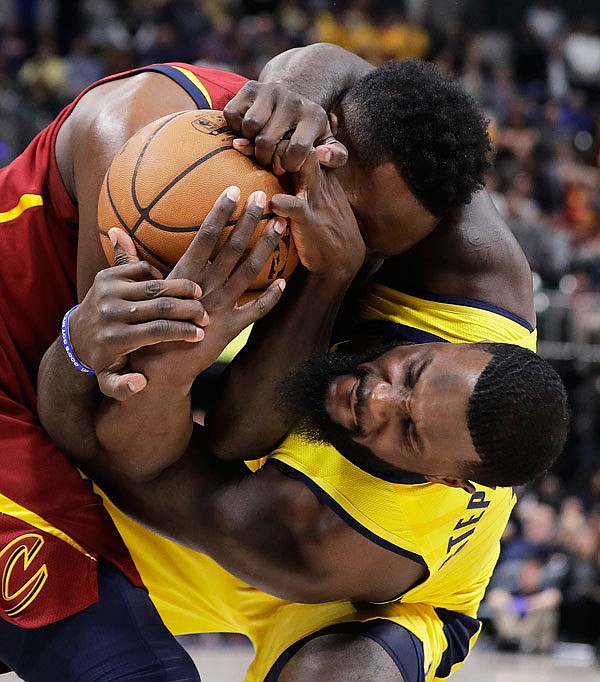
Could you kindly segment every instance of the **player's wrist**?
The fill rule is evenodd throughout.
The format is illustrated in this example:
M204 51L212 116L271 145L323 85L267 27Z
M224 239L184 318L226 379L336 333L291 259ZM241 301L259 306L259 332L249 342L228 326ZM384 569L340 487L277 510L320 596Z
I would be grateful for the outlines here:
M61 325L61 339L64 351L68 359L73 367L82 374L95 375L95 370L83 361L74 348L71 333L71 316L79 307L79 303L67 311L63 317Z

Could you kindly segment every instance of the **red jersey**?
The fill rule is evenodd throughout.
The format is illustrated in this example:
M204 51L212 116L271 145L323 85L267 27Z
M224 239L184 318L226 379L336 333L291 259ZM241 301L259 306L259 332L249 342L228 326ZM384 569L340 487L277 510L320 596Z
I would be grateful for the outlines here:
M78 209L65 190L55 159L55 143L59 129L83 94L60 113L55 121L34 138L25 151L7 167L0 170L0 405L0 616L22 627L38 627L69 616L97 601L96 563L100 555L115 564L135 585L143 584L130 556L101 501L40 426L36 412L36 378L41 357L59 334L62 316L76 301L75 271L78 224ZM245 82L244 78L223 71L181 64L155 65L112 76L89 87L149 70L164 73L185 88L200 108L222 109Z

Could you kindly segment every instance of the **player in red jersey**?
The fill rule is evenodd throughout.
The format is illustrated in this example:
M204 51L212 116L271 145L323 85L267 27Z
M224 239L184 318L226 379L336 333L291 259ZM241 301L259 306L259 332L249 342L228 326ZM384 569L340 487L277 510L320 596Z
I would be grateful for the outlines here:
M197 679L196 667L165 629L150 602L130 555L89 481L81 476L40 426L36 412L36 380L39 362L60 328L62 315L77 302L77 291L85 292L100 265L98 257L91 258L77 235L84 230L96 232L95 201L103 174L115 152L131 134L151 120L173 111L195 108L222 108L246 81L236 74L178 64L152 66L105 79L84 92L32 141L21 155L0 172L0 251L3 255L0 273L0 428L3 473L0 479L0 616L4 623L0 661L19 653L19 636L27 629L35 656L26 654L19 673L28 680L77 679L84 669L92 680L100 669L108 675L114 661L114 674L130 680L143 673L150 676L142 679ZM89 141L104 122L91 112L110 112L119 103L120 117L107 124L103 154L87 166L87 174L79 175L83 159L90 152ZM68 623L69 650L61 653L60 623ZM129 653L116 657L120 642L128 642ZM93 261L93 271L84 265Z

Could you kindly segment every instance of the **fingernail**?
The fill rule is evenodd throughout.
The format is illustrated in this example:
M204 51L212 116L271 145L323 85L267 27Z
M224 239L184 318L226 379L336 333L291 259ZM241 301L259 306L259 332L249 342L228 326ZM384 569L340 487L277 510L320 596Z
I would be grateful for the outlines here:
M115 232L115 228L111 228L108 232L108 236L113 246L116 246L118 242L116 236Z
M248 146L250 143L249 139L243 138L235 138L232 143L236 146Z
M328 163L331 161L332 153L328 148L320 145L317 149L317 154L318 158L321 163Z
M278 156L274 159L273 166L273 171L275 175L279 176L285 174L285 170L282 165L280 160Z
M131 381L127 381L126 384L128 388L132 393L136 393L137 391L133 382Z
M226 196L231 200L235 202L239 201L240 195L240 188L236 186L232 186L226 189Z
M199 299L202 297L202 290L200 286L196 284L194 290L194 298Z
M203 329L199 327L196 327L196 331L195 335L197 340L201 340L204 338L205 334Z
M201 323L203 325L207 325L209 322L210 320L209 315L205 310Z
M281 291L282 291L285 289L286 285L286 281L283 279L282 279L278 281L277 284Z
M266 195L264 191L258 191L254 193L254 201L260 208L264 208L266 204Z
M286 221L280 218L278 218L274 220L274 226L273 224L274 231L278 234L283 234L286 228Z

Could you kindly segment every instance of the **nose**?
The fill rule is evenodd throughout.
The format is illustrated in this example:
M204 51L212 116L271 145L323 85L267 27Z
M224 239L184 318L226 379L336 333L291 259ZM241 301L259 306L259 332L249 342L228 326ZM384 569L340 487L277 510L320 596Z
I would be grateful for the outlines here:
M408 412L408 392L395 388L389 383L385 381L380 381L374 387L368 400L368 405L372 416L374 428L379 428L385 425L393 417L397 416L404 417Z

